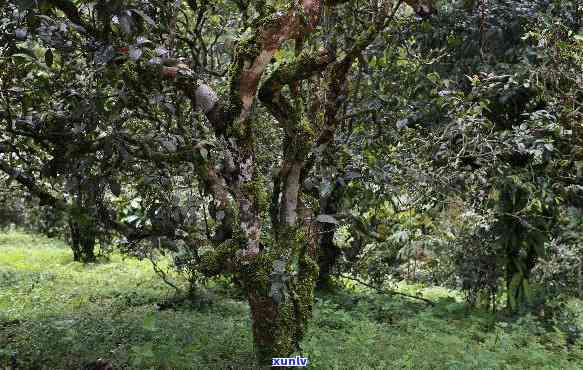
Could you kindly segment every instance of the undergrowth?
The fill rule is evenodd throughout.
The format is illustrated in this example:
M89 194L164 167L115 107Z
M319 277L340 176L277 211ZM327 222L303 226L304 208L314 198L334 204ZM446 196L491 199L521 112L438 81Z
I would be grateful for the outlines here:
M227 294L223 282L212 283L200 293L212 298L161 310L160 303L171 299L174 292L157 277L148 262L122 258L114 254L109 261L87 265L72 261L71 252L62 242L15 232L0 234L0 367L6 367L15 359L20 369L80 369L98 358L108 359L116 369L235 369L255 368L248 306L237 294ZM378 294L353 286L331 294L318 296L310 329L302 345L301 355L309 357L311 368L326 369L579 369L583 361L583 344L581 340L570 342L562 330L542 326L535 317L510 318L465 308L454 292L436 288L426 289L416 286L400 286L401 290L414 295L419 291L437 303L432 308L421 302ZM581 301L572 301L572 306L581 311Z

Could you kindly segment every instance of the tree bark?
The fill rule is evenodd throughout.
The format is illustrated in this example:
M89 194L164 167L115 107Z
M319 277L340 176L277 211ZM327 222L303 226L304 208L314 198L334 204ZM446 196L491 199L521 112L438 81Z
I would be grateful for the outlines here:
M336 226L332 224L326 224L322 229L323 234L320 241L318 263L320 273L317 282L317 289L324 290L332 288L331 276L334 268L340 255L340 251L334 242L334 234L336 230Z
M319 272L319 276L317 282L317 288L323 290L332 288L331 279L331 275L334 268L340 255L340 250L334 242L334 237L337 225L330 223L321 223L321 233L318 258ZM328 197L320 199L320 213L325 214L336 214L338 211L338 205L341 191L338 186L334 186L330 195Z
M80 182L77 185L77 192L73 207L69 208L69 225L71 233L71 247L73 251L74 261L86 263L95 262L96 258L94 253L94 249L96 236L96 221L94 217L88 210L94 207L94 203L93 195L82 189Z
M243 37L237 45L229 71L229 92L223 99L213 92L211 87L195 79L192 72L179 67L163 68L162 75L176 79L177 87L191 98L194 108L205 113L217 136L225 137L227 144L225 154L232 163L221 171L220 176L225 181L224 188L210 187L216 199L227 198L219 193L228 193L237 209L237 222L233 226L232 238L221 243L212 251L201 256L199 268L207 277L233 271L242 283L248 297L251 311L255 350L260 364L270 365L272 357L285 357L297 350L312 312L314 288L318 273L318 241L311 232L311 218L301 214L302 172L309 154L316 145L320 150L329 143L338 124L338 106L342 104L348 72L354 61L392 18L388 1L379 3L379 14L373 26L357 38L354 45L344 57L337 61L335 53L330 50L319 50L315 52L301 52L303 40L318 25L324 4L332 6L342 4L344 0L300 0L292 4L286 12L278 12L264 18L251 37ZM275 180L272 207L271 241L265 242L263 238L264 184L256 169L254 119L252 109L257 96L284 130L283 160ZM331 66L327 101L323 109L323 122L310 121L302 95L295 92L298 82L319 74ZM295 58L279 66L259 88L263 75L276 53L287 40L295 40L297 48ZM286 84L292 91L290 99L281 90Z
M318 275L316 240L310 236L309 228L305 226L294 228L286 228L286 231L278 233L277 248L281 253L264 252L249 266L243 269L243 280L246 289L251 310L254 345L258 362L262 365L270 365L273 357L286 357L299 350L299 344L305 333L308 322L312 315L315 283ZM286 269L280 273L276 265L281 259L281 254L292 256L284 251L298 251L298 264L288 263ZM296 271L296 275L292 276L289 270Z
M71 248L73 252L73 259L77 262L90 263L96 261L94 250L96 236L95 227L91 224L87 225L82 222L72 219L75 217L71 216L69 220L69 225L71 237Z

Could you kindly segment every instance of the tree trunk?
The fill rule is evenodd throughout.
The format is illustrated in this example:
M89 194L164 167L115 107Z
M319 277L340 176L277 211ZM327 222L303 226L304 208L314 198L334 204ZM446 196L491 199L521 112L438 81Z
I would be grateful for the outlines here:
M340 249L334 244L334 234L336 230L336 225L332 224L327 224L322 227L322 236L320 240L318 264L319 266L319 274L317 282L317 288L324 290L332 288L331 274L340 254Z
M506 272L507 308L509 311L513 311L516 307L516 303L518 302L519 298L519 290L512 287L512 282L518 271L515 266L515 263L509 251L507 253Z
M296 321L293 303L288 301L277 304L273 298L257 290L248 293L248 297L252 316L252 324L255 352L258 362L262 365L267 365L271 364L271 359L275 357L286 357L292 353L297 349L297 332ZM297 322L297 327L301 324Z
M92 224L84 225L82 223L72 219L69 220L69 225L71 237L71 248L73 252L73 257L74 261L86 263L95 262L96 258L94 252L94 248L96 236L95 229Z
M81 261L80 244L80 234L79 229L77 223L70 219L68 223L69 224L70 234L70 245L73 252L73 257L74 261L79 262Z
M82 253L82 262L86 263L95 262L96 258L94 251L96 236L95 229L93 225L88 225L87 227L83 227L83 231L81 234L81 238L80 242Z
M251 264L242 266L243 281L247 292L251 313L255 352L259 363L263 365L270 365L273 357L288 357L295 351L299 350L299 344L305 333L308 321L311 317L314 298L314 288L318 273L316 244L307 237L305 230L292 233L285 233L279 237L278 246L271 251L262 251ZM291 257L295 254L298 258L296 265L291 262L293 258L286 265L285 269L278 267L279 261L285 260L286 251L293 252L286 255ZM292 275L289 271L297 271L296 276Z
M317 289L329 289L332 287L331 280L331 275L332 271L335 266L340 255L340 249L334 244L334 237L337 225L329 223L322 223L320 227L321 229L321 234L318 257L319 273L317 284ZM333 215L338 212L338 204L342 195L342 189L336 184L333 188L329 196L320 199L320 213Z

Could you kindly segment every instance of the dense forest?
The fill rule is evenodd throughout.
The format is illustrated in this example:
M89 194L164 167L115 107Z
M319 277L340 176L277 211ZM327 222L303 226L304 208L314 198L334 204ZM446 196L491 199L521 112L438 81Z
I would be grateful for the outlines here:
M103 0L0 0L0 369L233 369L291 365L327 369L583 369L583 2L573 0Z

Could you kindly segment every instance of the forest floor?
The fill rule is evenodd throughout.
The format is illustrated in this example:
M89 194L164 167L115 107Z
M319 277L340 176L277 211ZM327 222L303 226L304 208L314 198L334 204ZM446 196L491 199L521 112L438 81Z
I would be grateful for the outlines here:
M115 253L109 261L88 265L73 262L70 251L62 242L15 232L0 234L0 370L15 359L20 369L80 369L99 358L110 360L115 369L235 369L254 368L249 312L246 302L224 283L212 281L195 303L161 310L158 304L172 297L173 291L156 276L149 262L123 258ZM535 317L509 318L477 310L468 310L454 292L435 288L422 289L424 296L436 302L434 308L413 300L353 288L318 297L308 335L302 344L302 356L309 358L311 368L332 369L583 369L583 340L568 345L568 337L558 328L544 327ZM420 286L402 286L403 292L415 292ZM574 305L581 309L581 301Z

